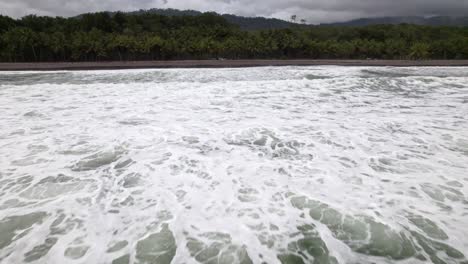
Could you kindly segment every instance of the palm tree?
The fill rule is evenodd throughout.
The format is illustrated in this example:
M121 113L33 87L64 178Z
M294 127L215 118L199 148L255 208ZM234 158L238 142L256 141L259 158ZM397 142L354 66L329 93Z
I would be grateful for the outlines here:
M295 23L297 18L297 15L292 15L291 17L291 21Z
M410 52L410 57L413 59L426 59L428 58L430 54L429 50L430 48L428 44L424 43L416 43L411 47Z

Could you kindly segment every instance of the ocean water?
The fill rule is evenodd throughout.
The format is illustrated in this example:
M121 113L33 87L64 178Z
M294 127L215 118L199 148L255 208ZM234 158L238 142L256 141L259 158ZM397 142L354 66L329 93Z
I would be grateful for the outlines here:
M460 264L468 262L468 68L276 67L225 69L183 69L61 72L0 72L0 263L158 263L246 264L253 263L304 263L327 264L413 263Z

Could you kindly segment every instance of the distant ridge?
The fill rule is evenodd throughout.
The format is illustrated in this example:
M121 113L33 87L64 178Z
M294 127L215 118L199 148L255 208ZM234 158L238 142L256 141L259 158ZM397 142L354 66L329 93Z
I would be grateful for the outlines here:
M217 14L224 18L230 23L239 26L243 30L255 30L276 29L280 29L289 28L293 26L305 26L300 24L294 23L279 19L274 18L256 17L246 17L229 14ZM192 10L165 9L154 8L153 9L128 12L128 14L139 14L148 13L169 16L195 16L202 15L203 12Z
M415 16L396 16L393 17L361 18L343 22L325 23L320 24L316 26L364 26L386 24L391 24L395 25L402 24L409 24L433 26L468 26L468 16L462 17L438 16L429 17ZM223 17L230 23L239 26L240 29L249 31L256 30L281 29L296 27L302 27L313 26L315 25L300 24L275 18L255 17L247 17L229 14L220 14L213 12L206 12L208 13L215 14ZM153 8L153 9L124 12L127 14L131 14L135 15L148 13L166 16L198 16L204 14L203 12L192 10L181 10L169 8L167 9Z
M342 22L333 23L321 24L321 26L363 26L383 24L414 24L418 25L439 26L468 26L468 17L460 17L438 16L429 17L409 16L404 17L391 17L369 18L363 18Z

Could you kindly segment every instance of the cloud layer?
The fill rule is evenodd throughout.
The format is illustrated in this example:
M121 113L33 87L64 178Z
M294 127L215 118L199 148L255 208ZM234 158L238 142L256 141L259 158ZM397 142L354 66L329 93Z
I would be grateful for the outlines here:
M121 10L125 11L154 8L166 8L189 9L204 11L213 11L248 16L261 16L288 19L293 13L311 23L317 23L341 21L362 17L391 16L407 16L416 15L420 16L431 15L468 15L468 0L343 0L212 0L0 0L0 13L17 18L29 14L57 16L72 16L87 12Z

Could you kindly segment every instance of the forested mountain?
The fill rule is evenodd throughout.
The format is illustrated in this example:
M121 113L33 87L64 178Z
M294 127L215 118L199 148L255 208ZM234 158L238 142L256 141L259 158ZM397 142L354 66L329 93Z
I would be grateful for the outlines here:
M396 25L376 25L359 27L325 26L298 26L282 29L254 30L244 30L237 24L230 23L225 17L213 13L179 16L169 16L146 12L132 14L103 12L83 15L71 18L28 16L16 20L5 16L0 16L0 61L9 62L129 60L212 59L218 58L237 59L422 59L468 59L468 27L422 26L408 24Z
M462 17L438 16L427 17L415 16L398 16L394 17L361 18L343 22L320 24L323 26L362 26L388 24L392 24L396 25L401 24L430 25L428 26L468 26L468 16ZM244 30L280 29L303 25L298 23L294 23L280 19L259 17L246 17L228 14L222 14L221 16L231 23L237 25ZM149 13L170 16L197 16L203 14L202 12L193 10L163 9L154 8L153 9L130 12L127 14L140 14Z
M431 17L407 16L409 17L391 17L369 18L362 18L349 21L336 23L322 24L328 26L363 26L385 24L394 24L394 25L406 23L407 24L423 25L434 26L468 26L468 16L464 17L435 16Z
M254 17L246 17L228 14L223 14L219 15L226 19L230 23L239 26L243 30L253 30L276 29L281 29L288 28L294 26L298 26L299 24L294 23L274 18ZM198 16L203 14L202 12L191 10L164 9L159 9L155 8L147 10L142 10L126 13L129 14L155 14L167 16Z

